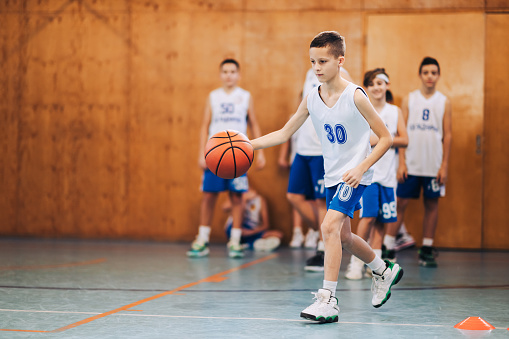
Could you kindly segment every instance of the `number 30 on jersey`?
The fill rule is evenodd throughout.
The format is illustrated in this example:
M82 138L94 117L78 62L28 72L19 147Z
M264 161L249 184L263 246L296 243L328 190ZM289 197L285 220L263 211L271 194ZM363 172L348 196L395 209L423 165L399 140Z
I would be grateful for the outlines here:
M334 128L329 124L325 124L324 129L327 134L327 136L328 140L332 143L344 144L347 140L347 135L346 130L344 126L340 124L335 124Z

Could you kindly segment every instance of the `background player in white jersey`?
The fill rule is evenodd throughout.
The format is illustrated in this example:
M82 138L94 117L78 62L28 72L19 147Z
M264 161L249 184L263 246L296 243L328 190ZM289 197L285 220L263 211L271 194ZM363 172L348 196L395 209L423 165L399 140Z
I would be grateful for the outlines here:
M215 90L210 93L205 109L200 134L199 165L204 171L202 186L203 194L200 209L200 223L198 234L187 255L191 257L203 257L209 254L210 225L212 221L215 206L219 192L229 191L232 208L233 226L230 239L227 245L230 257L237 258L243 257L243 249L240 244L243 209L242 204L242 193L248 191L248 181L246 175L233 179L223 179L216 176L207 169L204 157L204 150L206 142L213 134L226 129L233 129L246 134L248 125L254 137L262 135L255 115L252 98L249 92L237 86L240 77L238 61L231 59L226 59L220 65L220 78L222 82L222 87ZM263 152L256 157L257 168L262 168L265 164L265 158Z
M408 137L402 113L397 106L387 103L387 93L389 93L389 77L384 68L377 68L365 73L363 84L366 89L371 103L386 125L393 138L392 148L387 151L378 162L373 165L374 172L372 182L364 191L361 201L362 209L356 234L367 241L374 226L374 232L370 245L378 256L382 257L382 242L385 224L396 222L397 218L395 191L397 180L396 176L397 160L396 147L406 147L408 143ZM346 279L357 280L363 277L364 263L356 257L352 256L345 275ZM375 146L378 141L376 136L371 135L371 146Z
M391 295L391 286L397 283L404 273L399 265L388 261L382 261L364 240L351 232L350 219L356 209L360 208L359 200L366 186L371 183L372 173L371 166L392 146L392 137L361 88L343 79L339 72L345 60L344 56L345 48L344 39L338 32L328 31L317 35L310 44L310 58L313 69L322 84L310 92L290 119L283 128L252 141L253 148L260 149L274 146L288 141L293 133L311 116L314 127L321 141L325 172L324 178L328 210L321 226L325 247L324 276L323 288L319 289L315 296L316 301L300 313L302 317L321 322L338 322L338 299L335 297L343 247L367 263L373 272L373 294L372 303L374 307L381 307ZM371 150L369 142L370 126L379 139L378 144Z
M325 247L319 230L319 226L326 213L326 205L324 181L324 171L321 144L310 118L308 118L304 124L299 128L294 144L296 154L290 170L289 182L287 196L294 209L298 212L302 219L308 226L308 232L306 236L306 247L316 248L316 254L307 260L305 269L309 271L323 271L324 263L324 253ZM302 93L302 97L305 98L311 90L320 85L319 81L312 68L307 71ZM297 238L303 238L303 233L301 229L294 229L293 241ZM341 76L348 81L352 81L347 71L341 69Z
M440 68L437 60L427 56L421 63L419 70L419 76L422 83L421 88L410 93L402 102L402 112L407 125L409 140L407 149L399 152L398 184L397 193L397 208L398 220L394 227L389 227L384 242L388 249L394 244L396 235L400 225L404 220L404 214L410 199L415 199L419 198L421 186L423 190L424 213L423 224L423 243L419 253L419 262L421 266L430 267L436 267L435 251L432 247L438 220L438 199L445 194L450 150L452 139L451 101L443 94L435 89L440 76Z

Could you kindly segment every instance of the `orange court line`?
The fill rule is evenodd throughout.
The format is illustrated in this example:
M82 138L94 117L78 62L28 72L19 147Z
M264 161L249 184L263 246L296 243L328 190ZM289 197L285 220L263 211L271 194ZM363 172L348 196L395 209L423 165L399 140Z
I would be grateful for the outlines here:
M43 265L21 266L10 266L0 267L0 270L28 270L41 269L56 268L73 267L87 265L98 264L106 261L106 259L104 258L101 258L97 259L88 261L72 263L68 263L49 265Z
M0 329L0 331L34 332L56 333L65 331L91 322L122 311L126 311L136 306L174 293L206 282L221 282L228 278L223 276L245 268L276 258L278 254L273 254L253 261L214 275L208 277L176 288L172 290L161 293L132 303L110 311L90 317L85 319L68 325L51 331L42 331L18 330Z

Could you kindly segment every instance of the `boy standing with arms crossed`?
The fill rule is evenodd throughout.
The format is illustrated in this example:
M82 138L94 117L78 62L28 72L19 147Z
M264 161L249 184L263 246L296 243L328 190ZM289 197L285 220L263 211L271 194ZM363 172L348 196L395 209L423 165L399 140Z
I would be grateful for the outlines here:
M383 122L374 109L363 89L341 78L340 71L345 59L344 55L345 49L344 39L338 32L328 31L317 35L311 43L309 52L312 66L321 84L310 92L300 105L297 111L290 119L283 128L252 141L253 148L258 149L270 147L286 142L306 120L310 115L316 131L321 141L324 159L327 212L321 226L325 247L324 274L323 288L319 289L315 296L316 301L300 313L302 317L321 322L337 322L339 313L338 300L335 295L342 256L343 247L366 263L373 271L374 295L372 301L373 307L381 307L391 295L391 287L401 279L403 271L398 264L382 261L364 240L351 232L350 220L355 210L360 208L359 200L366 186L370 184L373 172L370 168L392 146L392 137ZM380 140L370 154L370 127Z

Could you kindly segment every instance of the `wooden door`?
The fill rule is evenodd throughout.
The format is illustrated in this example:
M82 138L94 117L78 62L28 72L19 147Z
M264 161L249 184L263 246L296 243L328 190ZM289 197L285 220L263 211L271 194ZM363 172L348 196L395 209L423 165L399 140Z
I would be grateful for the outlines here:
M509 187L509 157L507 153L507 146L509 142L509 122L507 115L509 108L509 102L506 96L509 89L507 78L509 71L509 64L507 56L509 52L509 46L506 42L509 29L509 14L491 14L486 16L486 32L485 89L486 93L485 110L483 155L484 159L483 166L483 235L482 242L483 248L498 249L509 249L509 234L506 229L509 224L509 201L507 192Z
M439 247L462 248L481 248L482 198L482 155L477 148L477 137L483 134L483 113L484 93L483 89L484 69L484 46L485 28L484 13L474 13L446 14L398 14L392 15L374 14L367 17L365 70L381 67L385 67L391 79L391 89L395 96L396 104L400 104L403 97L411 91L420 87L418 72L419 64L425 56L431 56L439 61L441 68L441 78L438 84L438 90L448 96L452 102L453 140L449 168L449 178L446 190L446 197L440 200L439 221L434 244ZM418 201L411 201L405 220L407 227L421 244L423 211L422 198Z

